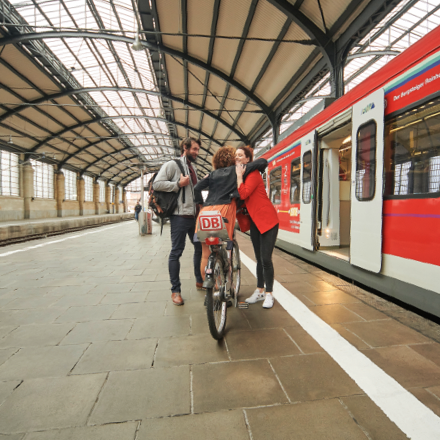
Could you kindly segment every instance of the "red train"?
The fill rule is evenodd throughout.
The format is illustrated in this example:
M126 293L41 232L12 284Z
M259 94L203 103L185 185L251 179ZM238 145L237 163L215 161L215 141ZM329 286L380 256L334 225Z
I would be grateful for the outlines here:
M280 226L277 246L425 311L440 317L440 26L363 82L299 128L262 156L268 160L267 185L268 194L279 214Z

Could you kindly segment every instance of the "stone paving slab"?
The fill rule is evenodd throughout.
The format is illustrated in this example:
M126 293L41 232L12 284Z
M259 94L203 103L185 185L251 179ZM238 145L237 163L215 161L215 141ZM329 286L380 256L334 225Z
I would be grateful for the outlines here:
M97 342L90 344L82 357L72 370L72 374L82 374L112 371L118 371L144 369L150 368L153 363L154 356L157 344L157 339L145 339L143 340L134 340L112 341Z
M406 437L328 355L277 302L271 310L262 309L262 302L251 305L247 310L229 308L225 339L219 343L210 337L203 300L204 292L196 289L192 265L192 247L189 241L182 257L182 293L186 305L177 308L170 300L167 261L170 245L168 224L163 235L139 237L136 223L126 223L111 230L13 255L0 261L0 276L9 284L0 290L0 438L11 440L86 440L203 439L359 439L398 439ZM406 312L384 301L375 301L373 295L279 250L274 250L275 277L310 309L327 322L341 335L405 387L424 404L440 415L440 346L435 337L440 327L412 315L406 320ZM243 265L241 300L255 290L255 277ZM253 250L248 238L239 235L241 251L253 259ZM14 250L28 245L11 245Z
M72 331L62 340L61 344L81 344L86 342L90 342L114 340L124 340L133 325L133 321L128 319L122 320L106 320L77 323Z
M24 381L7 399L0 407L0 431L5 434L67 427L85 425L106 377L104 374L87 375L52 378L41 378Z
M17 347L30 347L52 345L56 345L71 331L75 324L68 323L70 324L46 324L24 325L20 326L11 332L6 336L0 340L0 348Z
M168 440L172 439L187 440L249 440L249 435L244 414L239 410L228 411L184 416L180 417L153 419L145 420L142 424L137 440Z
M193 377L194 411L195 413L216 411L230 409L287 403L288 399L276 377L269 362L265 359L258 360L196 365L192 367Z
M154 366L158 368L163 367L170 367L183 365L202 364L216 362L229 361L228 350L227 352L225 341L220 341L213 346L211 334L207 334L178 337L161 338L157 348Z
M168 416L184 414L189 414L191 410L190 399L190 378L188 365L179 367L118 372L111 372L94 410L89 420L89 424L99 424Z
M65 346L31 347L21 349L8 359L4 364L0 366L0 381L13 380L19 380L50 377L62 377L67 376L83 354L87 347L84 343L83 345Z
M125 422L127 423L109 424L101 426L84 427L47 431L30 433L25 436L24 440L134 440L139 423L140 422Z
M251 409L246 411L254 440L265 440L269 439L278 440L294 439L309 440L323 439L330 440L365 440L365 434L344 408L338 400L333 399L290 405L286 405L257 409Z

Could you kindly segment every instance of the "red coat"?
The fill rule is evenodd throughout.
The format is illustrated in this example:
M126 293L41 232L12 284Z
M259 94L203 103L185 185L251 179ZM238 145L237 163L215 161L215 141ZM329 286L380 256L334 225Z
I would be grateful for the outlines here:
M238 190L240 195L240 199L245 200L246 207L252 220L257 227L260 233L265 233L279 223L277 212L267 196L264 182L259 171L254 171L248 175L245 182L241 184Z

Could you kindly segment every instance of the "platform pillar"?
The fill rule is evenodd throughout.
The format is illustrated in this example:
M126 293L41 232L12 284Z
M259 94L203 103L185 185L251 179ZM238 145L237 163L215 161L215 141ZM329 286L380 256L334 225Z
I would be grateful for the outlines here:
M95 215L99 215L99 193L100 191L99 184L100 183L96 182L93 185L93 199L95 210Z
M84 211L85 193L85 182L83 178L81 177L77 182L78 199L79 205L79 215L84 215Z
M59 171L56 175L56 188L55 195L57 210L57 216L62 218L63 214L63 208L62 210L65 193L65 177L63 173Z
M111 198L111 191L110 184L109 186L107 182L105 188L105 208L108 214L109 212L110 214Z
M24 219L32 218L30 216L32 199L34 198L34 194L33 179L34 171L32 166L30 163L26 163L22 166L23 178L23 187L24 209Z
M123 210L124 214L126 212L128 212L127 206L126 191L125 189L122 189L122 196Z
M116 187L115 190L115 213L119 213L120 209L120 191L119 187Z

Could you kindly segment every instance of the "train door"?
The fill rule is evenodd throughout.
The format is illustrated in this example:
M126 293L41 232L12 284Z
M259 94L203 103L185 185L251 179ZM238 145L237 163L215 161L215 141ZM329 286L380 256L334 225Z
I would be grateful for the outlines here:
M301 177L302 187L300 203L300 220L299 243L303 248L310 250L315 250L315 190L316 168L316 130L301 139Z
M333 122L329 127L322 127L318 132L318 176L316 238L318 249L327 254L348 261L350 249L350 184L351 162L351 134L352 130L351 117L351 110L336 118L338 123Z
M353 122L352 137L353 149L351 179L351 227L350 250L350 263L361 268L377 273L381 271L382 257L382 212L383 198L382 194L383 180L384 126L384 89L379 89L353 106Z

